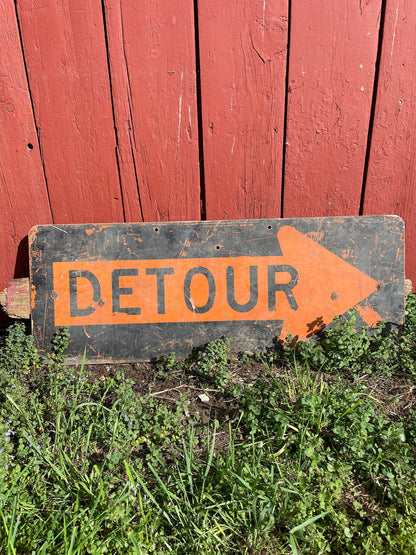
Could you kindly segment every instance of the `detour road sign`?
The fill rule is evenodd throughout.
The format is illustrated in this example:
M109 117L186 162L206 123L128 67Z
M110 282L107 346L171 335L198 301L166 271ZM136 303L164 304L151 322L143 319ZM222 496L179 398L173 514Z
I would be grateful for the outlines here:
M32 324L36 343L41 351L49 350L54 332L68 326L71 336L68 354L68 362L80 361L86 348L88 362L148 360L172 352L182 356L211 340L224 336L231 336L234 349L248 351L263 350L289 334L303 339L311 336L353 307L358 310L360 323L372 326L381 320L401 324L404 312L404 224L397 216L354 217L165 223L106 224L100 225L48 225L34 227L29 234L30 257Z

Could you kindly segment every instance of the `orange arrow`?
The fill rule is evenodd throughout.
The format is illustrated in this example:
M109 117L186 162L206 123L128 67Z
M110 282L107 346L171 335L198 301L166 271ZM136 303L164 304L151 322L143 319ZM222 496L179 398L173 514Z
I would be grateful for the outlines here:
M287 312L280 338L285 339L288 334L303 339L312 335L333 321L335 316L343 314L376 290L377 284L375 280L290 226L283 226L277 234L282 249L285 262L297 269L299 276L298 284L292 289L297 300L298 310Z
M286 226L280 229L277 235L283 255L133 260L104 260L60 262L53 263L55 326L87 325L150 324L164 323L242 321L284 321L280 338L285 339L288 334L304 339L330 323L336 315L342 314L376 290L377 282L292 227Z

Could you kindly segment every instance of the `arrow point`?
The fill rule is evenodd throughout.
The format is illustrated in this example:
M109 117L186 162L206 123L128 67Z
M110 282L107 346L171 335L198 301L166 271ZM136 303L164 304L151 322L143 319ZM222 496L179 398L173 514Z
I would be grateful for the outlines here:
M297 302L298 310L290 310L285 320L280 338L285 339L288 334L304 339L313 335L330 323L336 315L340 315L352 308L376 290L377 282L372 278L318 243L290 226L283 226L278 233L278 238L282 249L285 262L295 268L299 276L297 285L293 288L292 292ZM370 321L374 321L375 315L363 309L365 317Z

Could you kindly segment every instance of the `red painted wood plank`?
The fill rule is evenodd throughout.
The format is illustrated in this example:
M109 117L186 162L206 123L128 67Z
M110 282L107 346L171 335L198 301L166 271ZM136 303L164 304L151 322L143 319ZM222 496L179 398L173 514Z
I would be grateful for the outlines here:
M289 58L289 80L283 213L285 217L299 216L354 215L359 214L375 68L377 53L381 0L348 2L328 0L317 2L305 2L301 0L293 0L291 14L291 40Z
M34 224L52 222L42 165L22 54L13 0L0 0L0 26L3 38L0 42L0 209L0 290L6 286L10 278L28 275L28 256L26 244L21 242ZM16 256L20 245L19 257Z
M104 0L114 103L114 109L118 140L120 166L123 190L126 200L126 216L127 220L138 219L134 214L135 206L140 203L143 217L145 221L174 220L192 220L200 218L200 196L195 54L195 32L192 0L145 0L141 2L134 0Z
M91 0L17 0L17 6L22 35L24 53L28 69L29 83L34 104L36 123L39 129L41 144L53 215L55 222L123 221L123 211L115 148L115 137L101 3Z
M123 193L124 207L126 221L142 221L143 217L140 200L134 154L135 140L131 109L132 102L128 68L126 61L123 40L123 24L121 14L121 4L119 0L104 0L105 27L108 43L108 55L111 78L111 87L113 102L117 144L117 153L121 185Z
M228 0L198 0L199 12L201 80L207 219L280 217L280 212L286 69L288 0Z
M404 219L406 226L406 275L416 284L416 124L416 4L413 0L387 0L383 42L373 130L363 210L365 214L391 213L400 215Z

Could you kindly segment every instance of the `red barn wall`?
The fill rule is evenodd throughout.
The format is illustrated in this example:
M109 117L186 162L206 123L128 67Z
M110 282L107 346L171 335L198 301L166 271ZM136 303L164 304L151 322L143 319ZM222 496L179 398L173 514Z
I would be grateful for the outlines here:
M139 4L134 0L0 0L0 245L0 290L7 286L9 278L27 276L26 234L34 224L108 222L382 214L399 214L406 222L406 275L416 283L416 115L416 7L412 0L325 0L313 3L295 0L145 0Z

